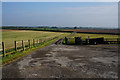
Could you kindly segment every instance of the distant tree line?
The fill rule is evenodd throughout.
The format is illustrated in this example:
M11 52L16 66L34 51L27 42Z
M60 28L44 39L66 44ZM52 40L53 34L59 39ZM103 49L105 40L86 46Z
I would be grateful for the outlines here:
M2 29L11 29L24 30L55 30L68 29L108 29L106 28L93 27L79 27L81 26L77 27L78 26L70 27L61 27L51 26L53 27L45 26L41 26L35 27L21 26L2 26ZM114 28L114 30L118 29L119 28ZM1 30L1 26L0 28Z

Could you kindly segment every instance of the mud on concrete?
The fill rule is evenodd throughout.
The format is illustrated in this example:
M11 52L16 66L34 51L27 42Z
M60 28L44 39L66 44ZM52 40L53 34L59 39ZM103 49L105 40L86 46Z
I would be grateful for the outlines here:
M2 70L3 76L1 77L6 78L118 78L118 45L113 44L111 45L91 45L85 46L63 45L58 45L52 44L48 46L47 46L36 51L22 58L21 59L6 65L3 68L3 72Z

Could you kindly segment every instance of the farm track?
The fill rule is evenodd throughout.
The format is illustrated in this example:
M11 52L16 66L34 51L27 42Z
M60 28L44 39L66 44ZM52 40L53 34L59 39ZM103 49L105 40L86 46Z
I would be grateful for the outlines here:
M57 45L62 45L63 39L59 39L59 40L54 43Z
M66 45L62 45L62 40L64 39L61 39L56 42L38 50L16 61L8 64L3 67L2 76L4 78L118 78L118 73L117 75L118 67L118 46L114 44L110 45L98 45L92 46L94 45L82 46Z

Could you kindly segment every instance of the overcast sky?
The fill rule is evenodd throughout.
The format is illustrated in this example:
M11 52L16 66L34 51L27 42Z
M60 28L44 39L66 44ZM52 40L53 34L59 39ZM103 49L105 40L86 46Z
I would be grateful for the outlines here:
M3 14L2 18L3 26L6 25L12 25L35 26L39 26L37 25L44 26L59 26L70 27L75 26L96 27L113 28L117 28L118 26L118 3L116 2L3 2L2 5L2 14Z

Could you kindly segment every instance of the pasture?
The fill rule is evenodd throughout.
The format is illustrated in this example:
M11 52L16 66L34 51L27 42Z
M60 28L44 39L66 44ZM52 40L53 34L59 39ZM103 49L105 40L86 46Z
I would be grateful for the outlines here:
M2 30L2 40L5 44L5 49L9 50L10 49L14 48L14 41L17 41L17 47L23 46L22 45L22 40L23 40L25 45L28 45L28 40L32 40L29 42L32 44L33 43L33 39L35 39L35 43L37 43L39 41L40 42L45 41L54 37L56 37L65 36L69 34L67 33L53 32L37 31L23 30Z
M25 30L3 30L2 33L2 41L7 42L16 41L14 40L18 41L32 39L46 39L51 38L57 36L64 35L68 33L53 32L37 31L33 31Z
M58 39L66 36L70 34L68 33L52 32L42 31L38 31L22 30L2 30L1 33L2 31L2 36L1 36L3 43L4 41L5 55L8 55L5 57L3 57L2 62L3 64L8 63L11 61L12 61L21 57L34 51L45 46L46 46L51 43L57 40ZM17 50L18 51L15 51L15 42L16 40ZM23 52L23 50L22 39L24 43L24 47L25 49ZM0 43L1 47L0 48L2 51L2 43ZM28 46L29 44L29 42L30 44L30 50ZM35 43L35 45L32 44ZM2 55L2 54L0 55L1 57ZM27 40L30 40L30 42L29 41ZM33 40L34 38L34 42Z

